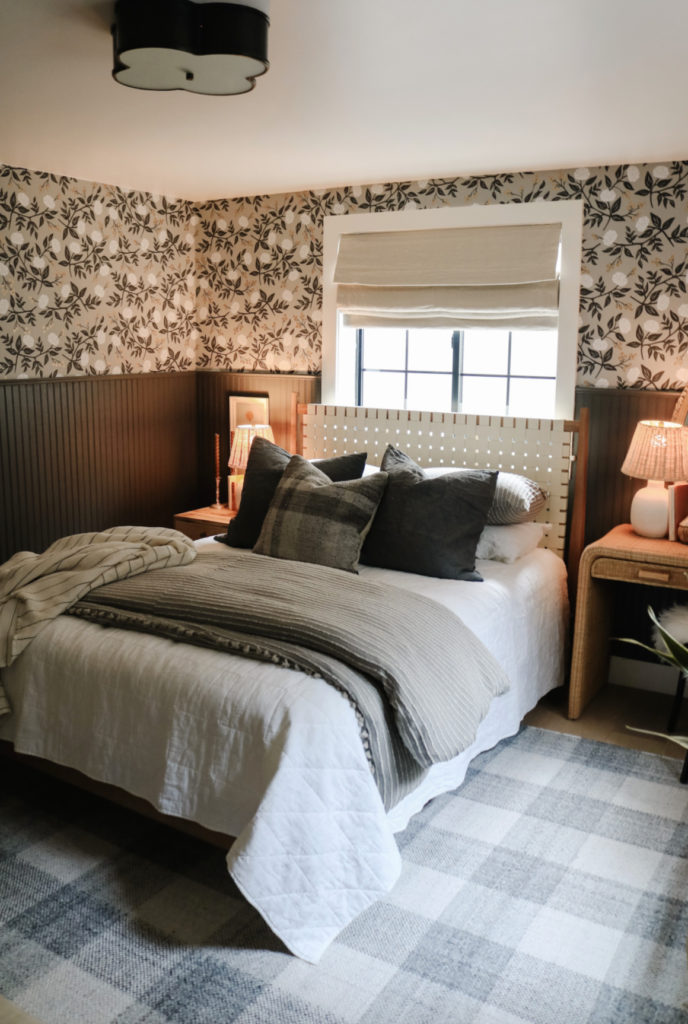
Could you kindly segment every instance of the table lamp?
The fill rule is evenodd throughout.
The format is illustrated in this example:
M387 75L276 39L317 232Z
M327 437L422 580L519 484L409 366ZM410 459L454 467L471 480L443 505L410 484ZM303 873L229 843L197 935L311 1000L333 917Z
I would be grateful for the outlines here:
M645 420L637 424L621 470L626 475L647 480L647 485L636 492L631 503L630 521L635 532L641 536L659 538L666 536L669 522L669 493L665 486L666 482L685 481L688 477L688 429L679 423L669 421Z
M248 461L250 449L255 437L262 437L274 443L274 437L272 429L269 424L243 424L237 426L234 433L229 459L230 476L228 482L229 505L232 510L236 510L240 502L244 473Z

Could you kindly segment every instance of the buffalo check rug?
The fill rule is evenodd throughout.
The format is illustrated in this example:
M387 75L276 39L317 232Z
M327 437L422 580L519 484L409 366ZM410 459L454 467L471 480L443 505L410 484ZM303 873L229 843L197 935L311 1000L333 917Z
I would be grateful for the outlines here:
M462 787L429 803L398 838L405 867L396 888L343 931L316 966L289 955L227 877L222 851L24 768L4 765L0 801L0 994L45 1024L440 1024L687 1024L688 1006L688 787L678 784L679 761L534 728L528 728L475 760Z

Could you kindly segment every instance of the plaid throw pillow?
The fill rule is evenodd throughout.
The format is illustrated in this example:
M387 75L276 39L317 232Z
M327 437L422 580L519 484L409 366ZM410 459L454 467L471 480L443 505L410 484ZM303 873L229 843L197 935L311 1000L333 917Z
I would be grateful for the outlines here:
M264 520L258 540L253 549L256 553L284 559L320 564L357 573L361 547L386 487L387 473L379 473L359 479L334 483L311 463L299 456L293 456L283 474Z
M267 511L283 472L292 456L280 447L264 438L255 438L251 447L245 474L240 505L237 516L229 522L226 535L215 538L231 546L251 549L258 539ZM333 482L361 478L366 461L366 453L354 453L315 461L315 463Z

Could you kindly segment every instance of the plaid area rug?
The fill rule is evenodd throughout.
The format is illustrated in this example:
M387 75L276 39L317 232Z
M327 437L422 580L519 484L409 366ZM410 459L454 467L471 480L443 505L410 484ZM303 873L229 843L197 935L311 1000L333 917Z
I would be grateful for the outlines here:
M686 1024L688 992L685 945L688 934L688 787L678 785L679 761L528 727L475 761L461 789L432 801L398 838L405 862L402 877L392 893L348 926L315 967L288 955L230 881L219 850L24 769L4 767L0 811L0 993L46 1024L439 1024Z

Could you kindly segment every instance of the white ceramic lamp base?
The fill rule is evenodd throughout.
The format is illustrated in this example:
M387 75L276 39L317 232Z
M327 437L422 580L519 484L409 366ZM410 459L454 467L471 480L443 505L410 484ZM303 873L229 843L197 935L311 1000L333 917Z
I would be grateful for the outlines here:
M668 532L668 525L669 493L662 481L648 481L647 486L637 491L632 500L630 516L631 525L636 533L642 536L652 538L661 538L666 536Z

